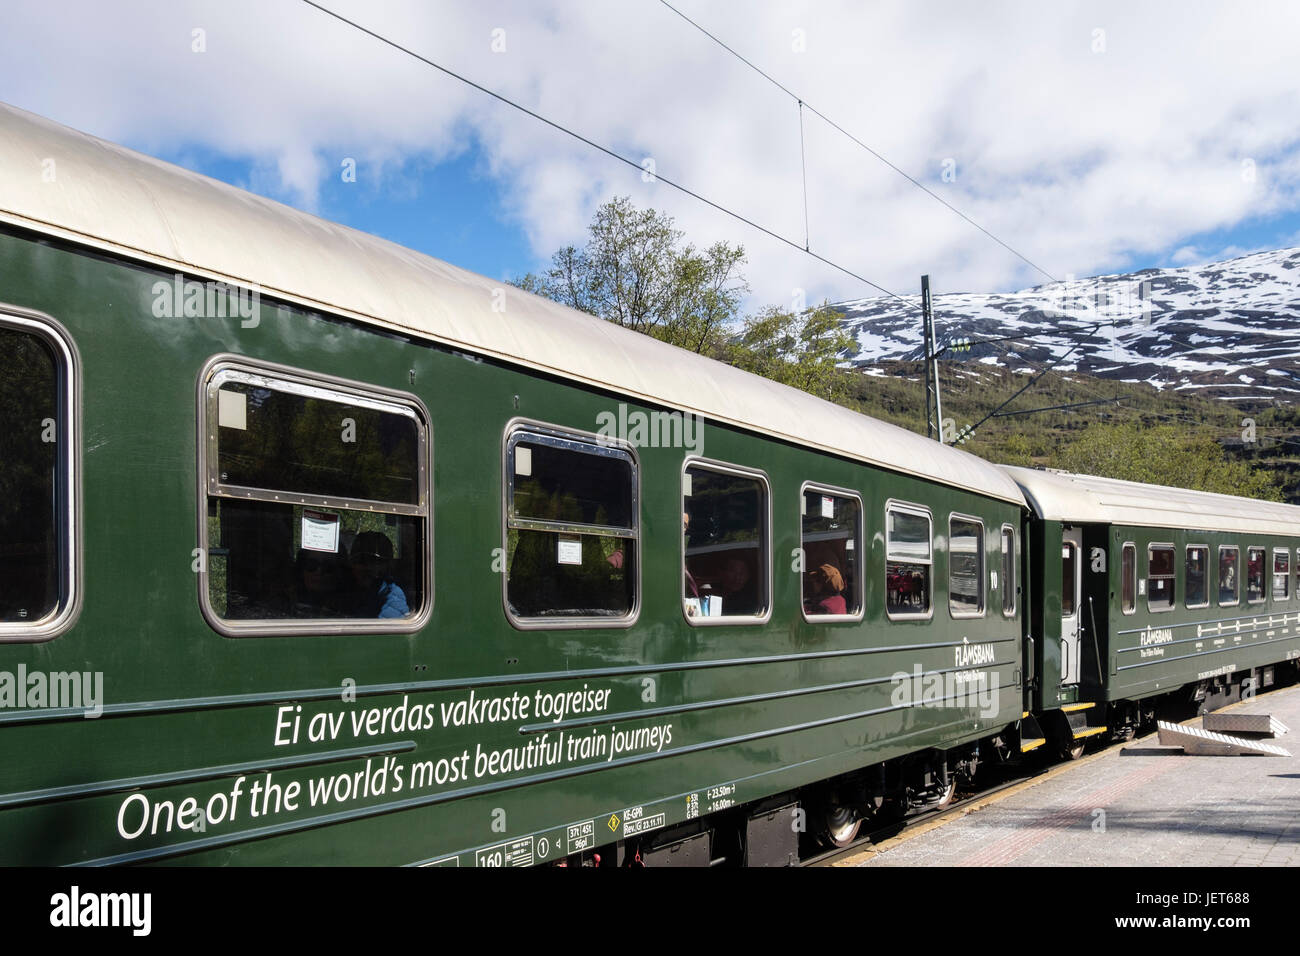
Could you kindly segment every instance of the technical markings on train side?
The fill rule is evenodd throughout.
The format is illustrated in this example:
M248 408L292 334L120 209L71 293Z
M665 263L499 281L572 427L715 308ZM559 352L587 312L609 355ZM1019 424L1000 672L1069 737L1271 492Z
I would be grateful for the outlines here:
M1202 680L1234 673L1239 669L1235 663L1229 663L1214 669L1198 673L1196 679Z
M536 857L534 836L531 835L476 851L475 865L479 867L524 867L533 865Z
M686 819L688 820L697 818L700 813L700 796L698 791L687 795L686 800Z
M595 819L567 825L565 838L566 854L570 855L581 852L594 849L596 845Z
M737 788L734 782L708 788L705 794L709 802L704 812L709 813L728 808L735 805L735 796Z
M623 834L625 838L662 828L666 825L666 814L662 812L655 814L646 814L644 805L625 809L623 813Z

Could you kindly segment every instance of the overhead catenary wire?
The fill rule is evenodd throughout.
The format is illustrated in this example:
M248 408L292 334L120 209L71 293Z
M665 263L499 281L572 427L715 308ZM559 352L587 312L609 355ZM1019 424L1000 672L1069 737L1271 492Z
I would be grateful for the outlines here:
M640 161L626 156L583 135L459 73L312 0L301 0L305 4L442 73L606 155L639 171L645 171ZM907 307L919 313L920 309L906 298L873 281L865 276L806 247L802 247L795 241L655 171L655 181L660 182L782 243L802 252L825 265L903 303Z
M800 140L801 171L803 190L803 199L805 226L805 251L808 251L810 240L806 162L803 113L803 101L798 101Z
M876 150L833 120L705 28L665 0L659 0L660 3L783 92L796 100L804 107L895 172L1035 270L1055 282L1062 281L1043 268L892 162Z

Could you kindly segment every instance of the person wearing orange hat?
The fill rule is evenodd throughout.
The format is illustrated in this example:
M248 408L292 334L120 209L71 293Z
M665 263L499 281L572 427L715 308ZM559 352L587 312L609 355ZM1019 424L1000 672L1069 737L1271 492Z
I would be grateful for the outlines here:
M805 601L807 613L814 614L843 615L847 614L847 605L842 593L844 589L844 582L841 572L832 564L827 563L808 571L808 578L812 593Z

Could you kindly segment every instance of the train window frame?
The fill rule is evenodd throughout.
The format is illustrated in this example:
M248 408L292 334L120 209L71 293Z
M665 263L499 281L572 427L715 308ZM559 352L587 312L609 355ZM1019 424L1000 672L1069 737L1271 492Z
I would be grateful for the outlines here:
M642 566L644 562L641 528L641 463L633 445L621 440L592 432L527 418L515 418L506 424L502 444L502 555L508 554L510 529L566 531L582 534L631 540L634 548L633 560L632 601L627 614L615 617L588 615L541 617L516 614L510 604L508 575L504 566L500 575L503 612L511 625L521 631L595 629L625 629L634 626L640 616L642 599ZM570 524L518 517L514 512L515 469L511 466L514 447L525 438L534 444L544 444L581 453L627 458L631 465L631 528L617 528L630 533L622 535L609 533L617 526Z
M858 509L858 527L853 546L857 553L854 583L857 606L856 612L841 614L808 614L803 598L803 575L801 575L800 594L800 607L805 621L809 623L850 623L861 622L865 616L865 552L864 548L865 534L865 508L861 495L856 491L827 484L805 481L799 491L800 509L797 522L800 530L799 544L802 557L806 557L803 535L803 503L808 492L815 492L856 501ZM812 569L804 568L805 573Z
M1003 559L1000 568L1003 578L999 583L1002 593L1002 615L1007 618L1014 618L1018 610L1017 572L1018 568L1018 539L1015 526L1009 523L1002 523L999 540L1002 550L1001 555ZM1011 547L1009 555L1005 546L1009 532ZM1010 595L1010 608L1007 600Z
M1267 567L1268 550L1267 546L1247 546L1247 560L1245 565L1246 573L1246 601L1247 605L1261 604L1266 603L1269 597L1269 574ZM1260 596L1256 598L1250 598L1250 556L1252 552L1261 552L1264 569L1261 579Z
M956 620L963 620L984 618L987 614L986 585L987 546L986 529L983 519L967 514L952 512L949 515L949 523L946 552L948 557L948 606L950 618ZM979 526L979 545L978 552L979 566L976 578L978 589L978 610L960 610L953 607L953 589L952 542L954 521L965 521Z
M1176 559L1176 547L1174 542L1148 542L1148 565L1146 577L1146 595L1148 599L1148 613L1164 613L1173 611L1177 604L1177 593L1178 577ZM1152 583L1151 562L1156 549L1169 552L1171 557L1171 571L1169 578L1172 582L1174 593L1170 596L1168 604L1163 606L1155 606L1152 602Z
M1241 583L1241 574L1240 545L1220 545L1218 549L1218 571L1216 575L1216 590L1218 594L1217 607L1240 607L1242 590ZM1221 584L1222 574L1223 554L1230 551L1236 554L1235 566L1236 572L1234 579L1234 599L1226 602L1222 600L1222 588Z
M1120 601L1121 613L1125 615L1136 615L1137 583L1138 579L1136 561L1136 542L1131 540L1123 542L1121 549L1120 576ZM1124 579L1124 555L1127 552L1132 554L1132 563L1130 569L1129 578L1131 603L1125 606L1124 587L1126 583Z
M679 476L679 491L684 499L687 472L693 468L757 480L761 487L765 505L760 510L764 525L760 539L760 567L765 607L761 615L711 616L689 614L684 593L679 595L682 617L691 627L748 626L766 624L772 617L775 601L772 570L773 552L772 496L770 480L764 471L700 456L688 456L683 461ZM684 581L687 575L686 558L686 537L681 534L679 581Z
M1209 566L1210 546L1206 543L1185 544L1184 569L1184 597L1186 609L1201 609L1210 607L1210 589ZM1192 550L1203 550L1205 554L1205 580L1204 584L1205 594L1205 602L1196 604L1187 603L1190 590L1187 583L1188 560Z
M83 606L84 577L82 470L82 415L83 364L74 339L64 325L46 313L0 303L0 327L31 335L42 340L54 355L57 397L56 404L56 471L53 484L55 504L54 539L57 552L58 593L54 608L38 620L0 623L0 644L34 644L48 642L67 632L79 618Z
M1080 571L1082 556L1082 545L1069 537L1063 537L1061 548L1062 552L1062 586L1060 594L1061 617L1074 617L1078 615L1083 582ZM1076 573L1068 573L1071 567L1067 564L1067 560L1073 563ZM1063 530L1069 530L1068 524Z
M934 563L934 535L932 511L926 506L891 498L884 503L885 561L885 609L887 619L891 621L912 622L921 622L933 620L934 615L934 588L935 584ZM924 560L909 560L904 563L929 565L929 590L927 608L924 612L914 612L894 613L889 610L888 591L888 566L891 560L890 553L890 511L897 511L926 519L929 525L928 544L928 557Z
M1284 601L1289 602L1291 598L1291 568L1290 549L1285 547L1276 547L1272 549L1273 565L1274 569L1271 574L1273 580L1272 597L1274 601ZM1277 590L1277 582L1278 574L1276 570L1276 563L1278 556L1283 556L1287 562L1287 567L1283 576L1285 581L1283 596L1278 597Z
M432 460L432 417L421 399L414 394L368 383L230 353L211 356L199 372L196 393L197 457L197 540L204 559L196 576L200 609L210 628L227 638L408 634L420 631L430 620L434 604ZM375 510L424 520L420 558L423 599L420 610L408 618L353 618L231 619L221 617L211 603L209 580L212 548L208 531L208 503L213 498L315 506L356 511ZM214 471L218 466L217 427L220 385L227 381L262 384L270 388L329 401L351 400L355 405L387 411L401 409L410 412L417 425L417 503L413 505L223 485Z

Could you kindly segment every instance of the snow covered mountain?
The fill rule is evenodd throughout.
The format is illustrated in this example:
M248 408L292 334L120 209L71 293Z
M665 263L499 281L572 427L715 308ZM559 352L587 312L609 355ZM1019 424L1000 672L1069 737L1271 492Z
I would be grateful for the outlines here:
M961 359L1017 369L1038 366L1064 355L1057 368L1130 381L1145 381L1160 389L1194 390L1203 395L1243 401L1300 400L1300 247L1260 253L1209 265L1071 280L1011 293L934 295L933 299L938 345L961 339L976 340L1023 334L1025 338L944 355L946 361ZM841 304L845 326L856 335L857 349L843 364L871 373L871 365L882 360L923 357L920 296L907 297L914 309L891 297L869 298Z

